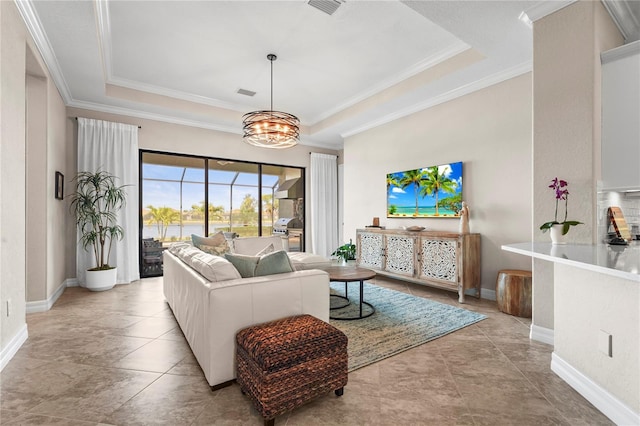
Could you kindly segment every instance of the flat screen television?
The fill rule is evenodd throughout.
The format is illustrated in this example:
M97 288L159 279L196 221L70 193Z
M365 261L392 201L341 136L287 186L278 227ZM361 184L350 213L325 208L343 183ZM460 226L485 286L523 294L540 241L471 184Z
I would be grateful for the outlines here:
M458 162L387 174L387 218L408 218L459 217L462 201L462 162Z

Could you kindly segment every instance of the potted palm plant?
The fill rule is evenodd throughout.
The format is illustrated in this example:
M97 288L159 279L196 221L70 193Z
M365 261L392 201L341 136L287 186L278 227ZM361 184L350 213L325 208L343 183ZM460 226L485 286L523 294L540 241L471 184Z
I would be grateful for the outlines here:
M126 197L125 186L117 186L115 182L116 177L105 171L79 172L75 178L75 191L71 196L71 210L75 214L77 227L80 237L79 242L83 249L93 253L96 266L87 270L86 279L86 286L89 290L96 291L110 290L115 285L117 269L109 264L109 258L114 240L121 240L123 236L123 229L117 222L116 213L125 205Z

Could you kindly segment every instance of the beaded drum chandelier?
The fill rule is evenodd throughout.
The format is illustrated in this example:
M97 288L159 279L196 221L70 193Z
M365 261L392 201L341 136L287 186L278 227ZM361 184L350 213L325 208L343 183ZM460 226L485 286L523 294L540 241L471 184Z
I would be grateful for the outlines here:
M273 110L273 63L278 57L274 54L269 54L267 57L271 64L271 103L270 110L253 111L248 113L243 116L243 129L244 133L243 137L244 141L252 145L260 147L279 149L292 147L297 145L299 137L299 119L293 115L288 113Z

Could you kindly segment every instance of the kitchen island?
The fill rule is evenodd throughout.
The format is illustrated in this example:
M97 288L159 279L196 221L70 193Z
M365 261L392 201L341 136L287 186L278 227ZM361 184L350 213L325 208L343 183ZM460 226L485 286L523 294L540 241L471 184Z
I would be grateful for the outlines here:
M521 243L502 246L503 250L553 262L554 266L554 350L552 356L551 369L612 420L618 424L640 425L640 242L634 242L628 246L582 245L577 244L555 245L548 243Z

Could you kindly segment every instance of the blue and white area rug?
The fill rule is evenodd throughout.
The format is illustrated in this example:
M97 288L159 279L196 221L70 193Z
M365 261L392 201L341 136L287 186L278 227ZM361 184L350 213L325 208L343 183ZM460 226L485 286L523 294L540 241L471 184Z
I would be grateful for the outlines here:
M366 283L364 283L364 300L375 307L376 312L368 318L350 321L338 320L330 320L331 324L345 333L348 338L349 371L355 370L435 339L485 319L484 315L453 306L436 302L423 298ZM351 304L344 308L330 311L332 317L349 316L357 316L359 307L359 283L350 283L348 294ZM345 284L333 282L331 286L331 293L344 296ZM347 301L333 296L331 300L332 307L344 305ZM364 304L363 315L371 311Z

